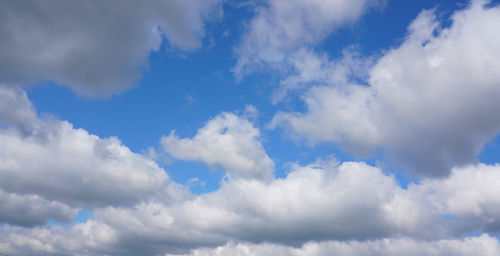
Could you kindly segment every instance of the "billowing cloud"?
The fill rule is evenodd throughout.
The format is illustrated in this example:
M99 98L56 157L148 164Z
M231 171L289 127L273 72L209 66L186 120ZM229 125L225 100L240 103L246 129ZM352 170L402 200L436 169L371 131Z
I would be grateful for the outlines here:
M43 80L52 80L59 84L67 86L79 93L87 96L106 95L119 92L134 86L140 78L142 70L147 67L147 60L150 53L158 50L164 37L172 46L188 52L199 47L205 32L204 24L207 20L217 15L219 0L200 1L196 0L152 1L142 3L127 1L2 1L0 5L0 68L0 82L27 85Z
M261 244L275 244L289 255L290 245L302 247L305 253L322 253L336 248L350 250L378 247L378 243L386 244L387 248L380 248L382 255L387 250L396 252L421 245L419 239L430 240L427 245L439 252L448 252L452 246L463 246L463 250L481 250L495 252L497 244L491 243L488 235L470 240L441 240L451 237L460 237L480 229L491 234L499 234L500 213L499 188L496 183L500 176L500 165L473 165L461 168L453 168L449 177L437 180L424 178L417 184L410 183L406 189L398 185L394 177L383 173L381 169L359 162L320 161L306 166L294 166L285 178L262 180L236 175L222 182L221 187L213 192L196 196L188 194L169 180L167 174L152 161L130 151L115 138L102 139L81 129L74 129L68 122L39 118L23 90L9 87L0 89L0 97L14 106L13 112L26 113L15 117L2 114L4 127L0 130L0 177L2 209L0 219L4 224L0 230L0 252L9 255L41 254L132 255L136 254L151 255L170 253L212 253L211 249L195 249L203 247L212 248L235 242L237 247L221 247L220 252L238 250L241 245L249 247L248 252L259 252ZM218 141L232 141L246 134L241 141L264 154L257 129L246 119L231 113L222 113L204 126L193 139L174 139L204 145L201 134L210 134L217 139L208 145L217 145ZM16 226L44 225L47 220L70 222L82 206L91 210L92 218L83 223L66 227L42 226L31 229ZM239 147L229 144L224 154L242 154ZM480 241L482 247L476 248L468 241ZM316 248L318 240L329 241ZM226 134L231 134L231 139L220 139ZM261 170L258 164L247 168ZM37 125L32 127L22 125L30 122Z
M500 213L499 188L495 182L500 178L500 167L496 165L477 165L453 169L449 178L437 180L424 179L418 184L409 184L407 189L401 188L393 177L385 174L379 169L363 163L322 161L305 166L294 166L285 178L273 179L267 176L266 183L252 177L253 173L262 174L262 165L253 164L245 169L233 169L244 173L250 171L250 176L237 174L222 182L221 187L214 192L197 196L189 195L169 180L167 174L151 160L131 152L115 138L102 139L81 129L75 129L68 122L39 118L23 90L3 86L0 97L16 107L11 111L24 115L14 116L2 114L4 127L0 130L0 177L2 209L0 221L7 224L1 230L2 242L0 252L16 255L16 246L23 246L25 253L110 255L136 254L155 255L163 253L184 252L197 248L221 246L229 242L258 243L272 243L297 246L320 240L344 241L404 237L411 239L439 239L462 236L480 228L492 234L497 234ZM192 153L198 147L225 149L224 155L253 156L247 152L260 152L260 157L248 158L252 164L268 158L258 140L260 132L246 119L231 113L222 113L207 123L193 139L170 138L173 145L187 141ZM14 227L40 225L48 220L71 222L81 206L92 210L92 220L69 227L46 226L33 229ZM272 160L269 164L263 173L269 176L272 172ZM230 163L213 161L226 168ZM246 145L244 152L239 143ZM28 122L36 126L24 126ZM208 143L207 138L216 138Z
M138 154L133 153L116 138L100 138L82 129L75 129L69 122L52 119L43 119L38 117L25 92L18 88L2 87L0 91L1 106L0 113L0 124L7 126L0 129L0 198L5 204L2 210L2 222L14 218L3 216L17 209L19 219L23 213L33 217L39 213L38 219L31 221L31 217L25 219L27 223L40 223L41 219L68 220L68 216L74 216L75 212L66 206L91 208L115 205L133 205L139 202L155 198L167 201L183 195L182 189L170 181L166 172L154 162ZM22 198L24 207L14 204Z
M354 241L350 242L341 242L333 241L308 243L299 248L279 246L271 244L251 244L245 243L229 244L212 249L198 249L189 254L185 254L181 256L251 256L255 255L266 256L326 256L330 255L381 256L394 256L401 255L418 256L422 255L445 256L451 255L460 256L476 255L483 256L492 256L500 254L500 244L496 238L486 235L482 236L462 239L455 239L432 241L425 241L403 238L387 239L371 241L361 242ZM173 256L173 254L166 255Z
M8 86L0 84L0 125L10 126L23 133L28 134L34 129L38 126L38 118L35 110L33 105L26 95L25 91L19 88L13 87L9 88Z
M204 127L200 128L192 139L188 138L179 138L174 131L167 136L162 137L161 142L164 149L168 154L177 159L202 161L210 165L220 165L227 171L229 176L242 177L250 177L267 180L271 179L274 169L274 163L267 155L260 141L260 131L249 121L243 116L239 116L232 113L224 112L207 122Z
M30 228L32 229L12 226L2 226L2 232L0 232L0 253L7 255L99 255L108 254L113 251L115 255L124 255L119 253L119 248L114 248L110 246L116 239L116 235L113 230L104 225L100 225L91 220L84 223L80 223L70 228L66 228L58 226L49 226Z
M500 189L495 185L500 172L500 167L480 165L453 170L449 178L440 180L423 179L420 184L410 184L407 189L400 188L393 177L383 174L380 169L361 163L351 162L339 164L320 162L307 166L297 167L285 178L275 180L267 184L251 179L232 179L225 182L219 190L173 203L150 201L130 207L107 207L94 210L92 220L66 228L50 226L30 229L8 226L3 226L0 232L1 241L0 252L15 255L41 253L51 248L50 254L125 255L155 255L167 253L187 253L194 248L193 255L205 255L196 253L232 252L242 246L250 253L260 252L262 242L267 251L277 247L287 255L294 252L298 255L323 255L329 251L337 251L355 255L372 252L377 252L383 255L421 247L422 253L434 252L438 255L454 254L455 250L466 252L477 250L480 255L495 255L498 249L498 240L485 234L480 237L460 239L481 227L492 234L497 234L490 224L498 223L500 204L497 200ZM214 250L198 248L205 247L212 248L223 246ZM23 249L16 252L15 248L22 245ZM299 249L288 248L291 244Z
M488 165L481 164L473 166L469 166L453 169L449 178L442 180L427 180L418 187L419 194L423 192L427 194L427 200L432 203L434 207L442 213L454 217L449 221L453 226L454 232L470 231L475 229L479 229L494 234L500 234L500 202L498 185L496 181L500 180L500 165Z
M370 8L383 5L386 1L374 0L340 0L336 1L318 0L295 0L291 1L277 0L270 0L263 6L257 7L255 16L247 26L247 30L241 41L240 45L236 48L237 63L233 70L238 77L254 69L270 66L280 66L287 62L288 57L300 48L315 45L325 38L333 31L341 26L355 21Z
M484 8L485 1L473 1L470 7L455 13L451 18L452 26L443 28L437 21L432 11L424 11L410 24L408 36L400 46L385 53L369 72L368 85L360 85L345 83L333 83L317 84L302 97L308 107L305 113L279 113L272 124L285 124L295 132L303 135L313 142L333 142L346 150L364 156L381 148L396 163L417 174L432 176L447 175L452 167L474 162L477 155L486 143L500 131L500 117L491 114L500 110L496 101L500 96L500 41L495 24L500 23L500 7Z
M212 233L220 233L235 239L254 242L273 242L299 245L305 241L332 239L344 240L353 239L365 239L389 236L395 233L405 232L413 222L425 223L429 212L407 217L401 226L393 221L397 218L387 218L389 214L402 214L403 212L396 213L387 205L396 204L408 212L415 210L409 204L405 205L393 201L396 195L405 193L396 183L392 177L386 176L379 170L362 163L351 163L338 164L332 163L321 163L302 167L298 166L283 179L277 179L268 184L252 180L231 180L223 184L219 190L213 193L201 196L196 200L183 203L183 218L192 218L193 223ZM200 212L211 213L202 219L190 213Z
M59 222L67 223L73 221L78 212L78 210L56 201L49 201L37 195L21 195L13 193L7 193L1 190L0 191L0 204L2 208L0 212L0 223L8 223L23 226L45 225L47 220L53 220Z

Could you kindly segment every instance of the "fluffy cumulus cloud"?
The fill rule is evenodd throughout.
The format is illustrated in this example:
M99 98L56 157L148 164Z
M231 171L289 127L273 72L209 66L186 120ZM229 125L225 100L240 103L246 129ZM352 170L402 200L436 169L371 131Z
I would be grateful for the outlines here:
M250 244L244 243L230 244L212 249L198 249L189 254L185 254L182 256L251 256L255 255L268 256L325 256L329 255L350 256L354 255L359 256L392 256L401 255L418 256L422 255L443 256L453 255L458 256L474 255L489 256L499 255L500 251L500 245L497 239L488 235L484 235L479 237L451 240L441 240L429 242L403 238L397 239L389 239L361 242L314 242L308 243L299 248L279 246L271 244ZM166 254L172 256L172 254Z
M22 132L27 134L38 125L38 119L33 105L26 96L26 94L24 90L17 88L10 88L7 86L0 84L0 125L4 125L11 126Z
M162 39L166 38L172 47L189 51L200 47L201 39L204 35L204 22L217 15L219 0L200 1L196 0L166 1L148 1L140 4L136 1L0 1L0 82L27 85L43 80L51 80L71 88L77 92L88 96L105 95L122 91L133 86L137 83L143 69L147 67L147 59L150 53L159 49Z
M254 18L249 22L246 33L243 37L240 44L236 49L237 63L233 70L238 77L257 68L269 65L278 67L288 61L288 57L300 48L315 45L325 38L333 31L341 26L355 21L370 8L383 5L386 1L376 0L339 0L335 1L319 0L295 0L291 1L281 0L270 0L265 2L264 6L258 7Z
M498 185L490 181L498 181L500 178L500 165L488 165L481 164L473 166L469 166L453 169L449 178L444 180L426 180L418 189L426 193L429 201L432 202L433 206L442 213L454 217L449 221L453 226L454 232L461 232L465 230L469 231L478 229L495 234L500 234L500 204Z
M500 96L500 37L496 31L496 24L500 23L500 7L482 7L487 1L474 1L465 10L457 11L451 18L452 26L442 27L432 11L423 11L409 26L409 35L399 47L388 51L380 58L369 72L368 85L360 85L345 83L331 83L317 84L302 97L308 109L303 113L279 113L272 124L285 124L297 133L305 135L312 142L332 142L347 150L364 156L381 148L396 163L415 173L430 176L442 176L448 174L452 167L473 162L484 145L500 131L500 117L490 114L500 110L496 101Z
M0 91L1 106L0 113L0 123L4 126L0 130L0 201L4 202L1 216L2 221L17 223L16 219L25 214L27 223L38 224L48 219L69 221L76 212L67 206L91 208L113 205L132 205L140 201L156 198L167 200L182 196L183 192L171 186L168 176L156 163L140 155L133 153L116 138L100 138L82 129L75 129L69 122L46 118L39 118L24 91L18 88L2 87ZM20 199L24 201L24 206L18 205Z
M164 150L171 156L178 159L202 161L210 165L220 165L226 170L228 176L247 177L252 177L260 179L271 179L274 169L274 163L266 153L260 141L260 131L244 116L239 116L235 114L225 112L208 121L205 126L199 129L193 138L179 138L173 130L168 136L162 137L161 142ZM254 107L246 107L251 112L255 111Z
M323 255L331 250L346 254L363 255L367 253L396 254L417 248L436 255L455 254L456 250L463 252L474 251L482 255L494 255L498 250L498 241L488 235L464 239L459 238L479 229L492 235L499 233L500 202L498 198L500 190L496 183L500 176L500 165L474 165L453 169L450 176L444 179L423 179L417 184L410 183L406 189L399 185L394 177L383 173L381 169L359 162L318 161L306 166L294 165L286 177L261 180L251 176L237 175L223 181L219 189L213 192L196 196L187 194L180 186L170 181L164 171L153 162L140 155L132 153L116 139L101 139L63 121L44 119L33 113L6 118L0 134L0 140L4 146L0 151L0 201L3 205L0 219L4 224L0 230L0 253L11 255L56 254L69 255L156 255L168 253L191 253L195 255L220 255L236 253L281 253L285 255ZM8 87L1 90L1 98L18 107L21 114L35 111L23 90ZM257 129L243 117L223 112L200 130L207 129L212 121L243 125L253 141L258 137ZM49 220L70 223L82 206L92 211L92 219L70 226L43 225ZM28 129L23 124L29 121L36 125ZM236 127L230 125L221 129L229 132ZM237 147L228 147L234 151L239 152Z
M55 201L49 201L35 194L25 194L7 193L1 190L0 191L0 205L2 205L2 209L0 212L0 223L8 223L21 226L32 226L45 224L47 220L52 220L64 223L68 223L72 221L78 213L78 209L72 208L62 203Z
M500 246L497 239L489 235L462 239L461 237L481 227L495 235L495 230L485 225L498 223L500 214L499 189L495 182L500 174L500 167L482 165L456 169L448 179L438 180L424 180L419 184L410 184L407 189L400 188L393 177L383 174L380 169L356 162L338 163L319 162L306 166L296 166L288 176L266 184L254 179L234 179L226 181L218 191L170 203L151 201L137 204L131 207L108 207L95 210L92 220L69 227L46 226L33 229L11 226L3 226L0 232L0 252L10 255L45 253L55 254L116 255L155 255L169 253L191 253L195 255L229 255L236 252L245 255L281 253L285 255L325 255L332 251L344 255L398 255L405 251L428 255L466 255L473 251L476 255L496 255Z

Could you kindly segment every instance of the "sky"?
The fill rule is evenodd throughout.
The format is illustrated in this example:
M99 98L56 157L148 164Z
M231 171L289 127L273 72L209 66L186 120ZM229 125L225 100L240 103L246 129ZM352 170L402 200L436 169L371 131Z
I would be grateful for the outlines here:
M500 2L496 0L439 0L407 1L385 0L277 0L236 1L210 0L133 1L113 0L66 1L60 0L0 1L0 255L183 255L188 256L237 255L314 255L500 255L500 65Z

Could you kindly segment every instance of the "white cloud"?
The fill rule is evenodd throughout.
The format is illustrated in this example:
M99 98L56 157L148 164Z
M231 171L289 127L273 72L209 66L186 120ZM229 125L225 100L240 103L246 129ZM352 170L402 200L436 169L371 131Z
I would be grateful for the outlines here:
M204 22L218 15L220 0L201 1L197 0L151 1L142 2L132 1L28 1L24 2L4 1L0 4L0 75L0 82L29 85L40 80L53 80L59 84L67 86L79 93L87 96L106 95L117 93L134 86L140 78L142 69L147 68L147 60L150 53L158 50L164 36L173 47L188 51L201 47L201 40L205 33Z
M299 244L311 240L337 239L342 240L376 238L404 232L405 226L397 227L391 219L387 218L388 212L385 205L392 203L396 195L404 193L392 177L383 175L378 169L355 162L338 165L314 165L303 167L298 167L283 179L277 179L268 184L250 180L237 179L225 182L217 192L199 196L196 200L184 202L181 216L209 233L219 233L235 239L254 242L275 242L287 244ZM421 212L422 216L408 221L425 223L425 212ZM205 212L201 218L196 212Z
M325 38L333 31L343 25L355 22L366 10L372 7L384 5L385 1L373 0L340 0L336 1L314 0L295 0L291 1L277 0L268 0L264 6L257 7L255 16L248 25L246 33L236 50L238 61L233 70L238 77L264 65L279 66L286 63L288 56L300 48L315 45Z
M210 165L220 165L227 171L229 176L238 177L249 177L267 180L271 179L274 169L274 163L267 155L260 141L260 131L256 128L243 116L239 116L235 114L224 112L207 122L204 127L200 128L192 139L188 138L179 138L173 130L168 136L162 136L161 143L164 149L168 154L177 159L202 161ZM249 107L247 115L255 115L255 107Z
M273 121L273 125L286 124L295 132L303 135L313 142L332 142L347 150L363 156L381 148L394 162L417 174L431 176L445 176L453 166L474 162L482 147L500 131L500 117L491 114L500 110L496 101L500 96L500 41L495 24L500 23L500 7L483 8L484 1L474 1L469 8L455 13L452 17L452 25L448 28L441 28L431 11L423 11L409 27L409 34L402 45L385 53L370 71L368 86L335 82L330 84L324 81L312 88L302 97L308 107L306 113L279 113Z
M114 248L110 245L116 241L116 233L105 225L98 224L90 220L85 223L81 223L69 228L54 226L50 226L38 227L30 229L18 227L6 226L2 226L2 232L0 232L0 253L7 255L102 255L111 252L115 255L120 255L120 248Z
M167 195L166 190L170 181L167 174L155 163L140 155L134 154L117 139L113 138L102 139L82 129L74 129L70 123L56 121L35 132L42 133L27 137L17 136L8 130L0 131L0 141L3 146L0 150L0 186L7 191L17 193L33 193L51 200L56 200L70 204L91 207L113 205L131 204L160 194Z
M497 198L500 190L496 183L500 174L500 166L486 166L482 165L454 169L450 178L439 180L422 180L420 184L410 184L408 189L402 189L391 176L384 175L380 169L362 163L350 162L341 164L318 163L303 167L296 167L286 178L274 180L268 184L249 179L232 179L224 182L218 191L175 202L149 201L129 207L107 207L94 210L92 220L68 228L50 227L27 229L5 226L0 229L0 252L14 255L33 254L52 248L51 254L122 255L155 255L167 253L186 253L195 248L223 246L217 249L196 249L193 254L221 252L232 253L243 248L248 253L274 252L272 248L283 250L284 255L323 255L334 250L351 256L375 251L382 255L397 255L406 251L418 254L454 255L460 252L466 255L475 250L481 255L494 255L498 250L498 241L487 235L474 238L458 239L481 227L495 235L494 223L498 223L500 204ZM271 246L255 247L254 243L275 244ZM224 246L227 242L239 244L236 248ZM13 248L23 245L23 249L16 252ZM287 248L291 245L301 247L297 249Z
M350 242L339 242L335 241L317 242L308 243L299 248L279 246L280 245L266 244L233 243L211 249L198 249L189 254L185 254L181 256L251 256L255 255L264 256L325 256L329 255L372 256L378 255L389 256L403 255L414 256L426 255L439 256L449 256L447 255L462 256L474 255L483 256L492 256L500 254L500 243L493 237L486 235L462 239L455 239L432 241L423 241L405 238L399 238L378 240L361 242L354 241Z
M280 81L280 87L272 94L272 102L276 104L285 99L290 92L297 92L301 93L312 86L320 84L346 84L354 78L361 80L366 80L368 71L373 63L372 58L362 57L356 51L356 47L351 47L343 50L343 56L341 60L332 61L327 54L316 54L313 50L306 48L302 48L288 56L288 60L290 72Z
M30 200L34 204L26 204L26 208L31 206L35 212L40 202L53 203L61 210L61 215L70 211L57 203L59 202L74 207L83 206L89 208L117 205L132 205L142 201L155 198L167 201L180 197L186 192L172 182L164 170L151 160L141 155L133 153L116 138L100 138L82 129L76 129L69 123L65 121L38 118L24 91L14 88L0 88L0 99L8 99L0 107L0 124L8 125L0 130L0 186L9 201L14 197ZM21 115L3 115L9 112L23 114ZM30 126L24 124L37 124Z

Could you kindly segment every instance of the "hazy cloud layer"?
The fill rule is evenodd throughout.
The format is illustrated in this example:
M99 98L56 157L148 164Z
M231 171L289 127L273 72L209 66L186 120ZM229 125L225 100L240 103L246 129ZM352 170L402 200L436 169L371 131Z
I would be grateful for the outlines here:
M496 101L500 96L500 41L495 24L500 23L500 7L483 8L484 1L474 1L470 7L453 15L451 28L441 28L432 11L423 11L409 27L409 34L402 45L385 53L377 62L369 73L368 86L342 83L319 83L302 96L308 108L305 113L280 113L274 118L273 125L286 124L294 131L303 135L313 142L332 142L349 151L365 156L380 148L395 162L418 175L435 176L445 176L453 166L475 162L477 155L486 143L495 137L500 130L500 118L496 115L490 115L500 110Z
M89 96L106 95L123 91L136 85L141 76L141 71L147 67L149 53L158 50L163 39L166 38L171 46L188 52L201 46L201 40L204 35L204 23L209 19L218 15L218 0L200 1L196 0L150 1L140 3L136 1L58 1L0 1L0 82L14 84L29 85L41 80L52 80L59 84L69 87L81 94Z

